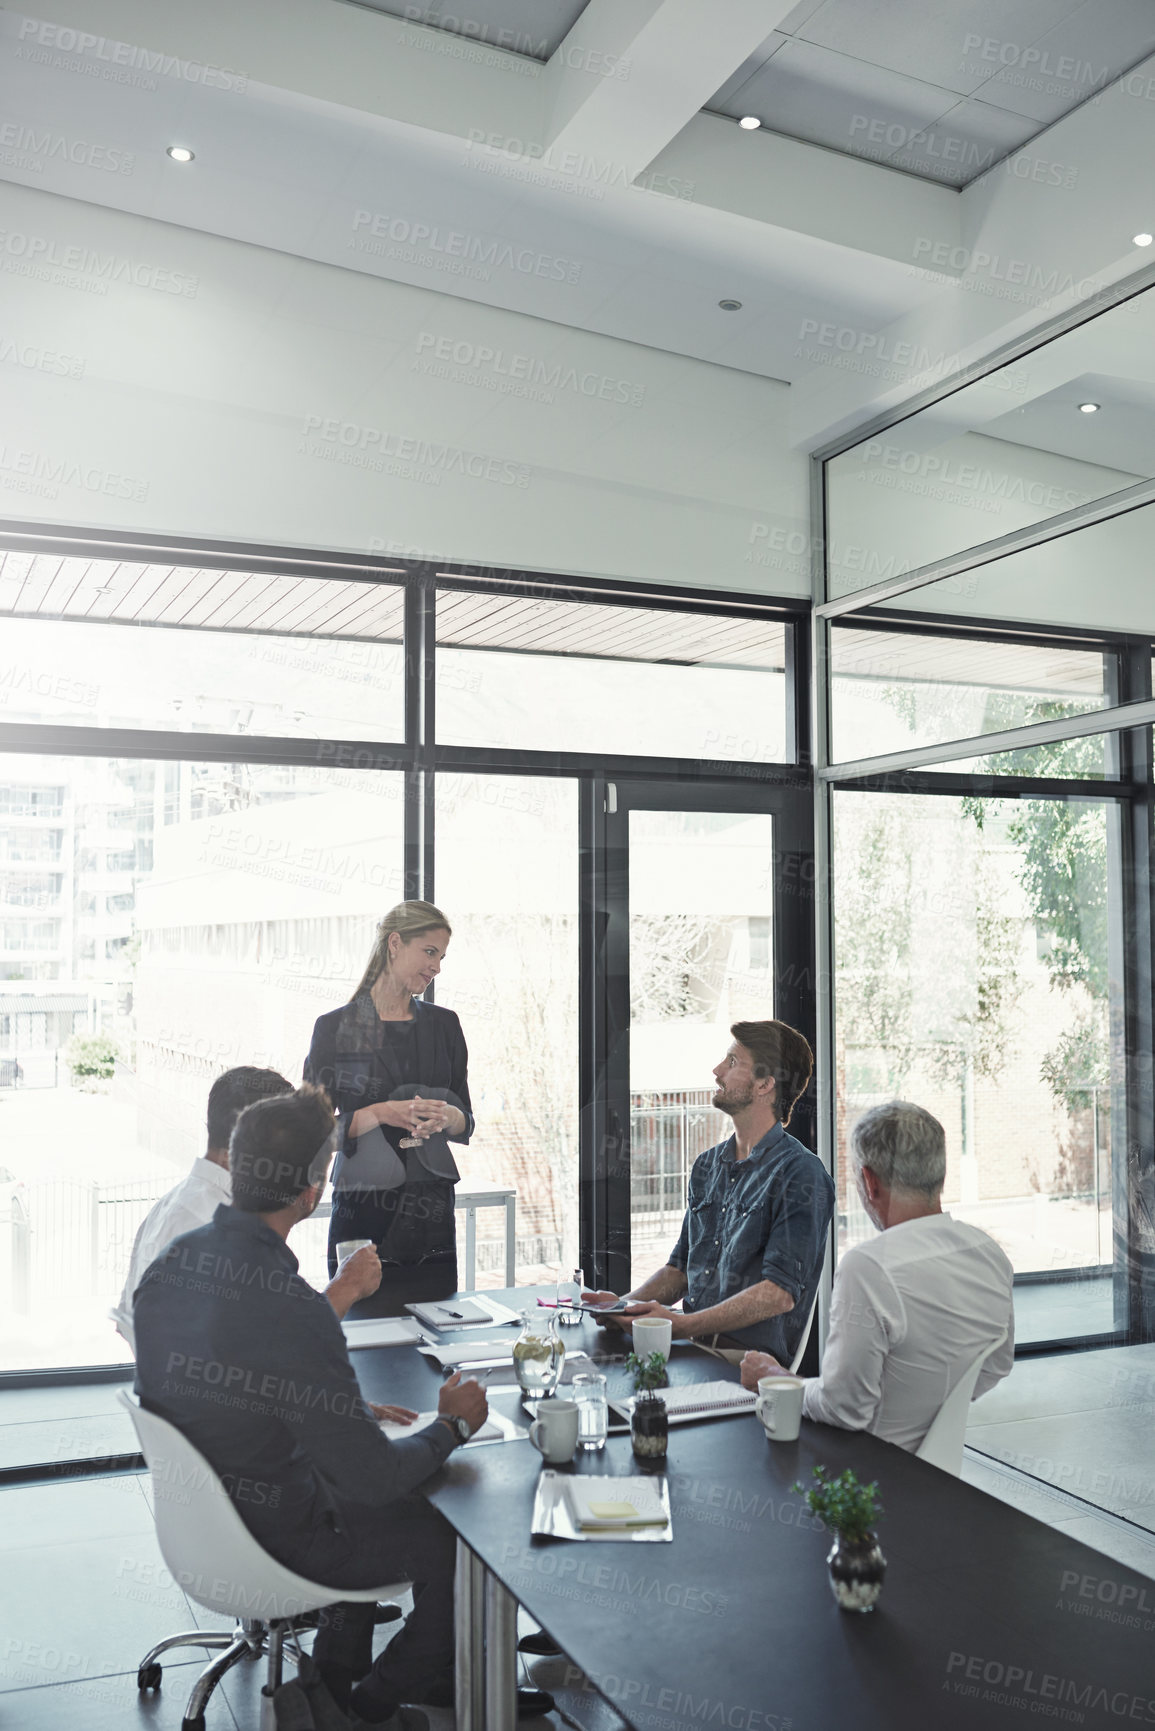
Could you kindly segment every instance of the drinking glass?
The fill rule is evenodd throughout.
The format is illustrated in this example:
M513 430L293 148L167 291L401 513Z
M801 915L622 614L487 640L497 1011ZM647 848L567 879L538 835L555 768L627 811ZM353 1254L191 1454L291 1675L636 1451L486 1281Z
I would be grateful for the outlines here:
M570 1279L559 1278L556 1286L557 1318L560 1325L567 1326L579 1324L582 1320L582 1313L580 1307L581 1295L584 1283L581 1269L575 1271Z
M608 1407L606 1377L596 1373L584 1373L574 1377L572 1385L572 1396L578 1407L579 1425L579 1446L584 1450L597 1450L605 1447L608 1431Z

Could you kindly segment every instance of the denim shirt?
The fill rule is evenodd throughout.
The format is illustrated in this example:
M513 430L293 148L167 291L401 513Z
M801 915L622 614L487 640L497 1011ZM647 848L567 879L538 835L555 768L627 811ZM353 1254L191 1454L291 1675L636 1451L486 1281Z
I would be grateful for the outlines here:
M775 1283L793 1298L792 1311L737 1329L725 1330L726 1338L748 1348L769 1352L788 1366L802 1336L819 1283L826 1239L834 1207L834 1185L823 1164L779 1123L756 1145L745 1162L735 1159L735 1137L700 1154L690 1173L687 1208L679 1239L668 1261L688 1278L685 1312L703 1311L766 1279Z

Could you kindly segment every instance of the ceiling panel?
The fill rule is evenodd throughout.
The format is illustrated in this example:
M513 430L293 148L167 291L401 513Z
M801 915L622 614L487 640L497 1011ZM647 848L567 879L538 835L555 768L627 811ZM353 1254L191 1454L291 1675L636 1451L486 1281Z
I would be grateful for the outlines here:
M783 38L775 52L719 110L737 118L752 113L768 128L846 153L881 161L918 134L958 101L956 96L937 87L806 42Z
M1027 45L1076 10L1082 0L930 0L827 0L801 27L798 34L806 40L962 94L969 94L985 79L967 43L974 37ZM1112 0L1097 0L1105 11Z
M411 23L438 29L543 62L549 59L586 8L590 0L469 0L465 7L456 0L346 0L372 10L382 12Z
M978 52L979 63L991 65L992 77L980 88L980 98L1050 124L1138 62L1155 52L1155 7L1150 0L1086 0L1074 12L1030 45L1029 57L1019 53L1006 67ZM1014 55L1014 49L1003 48L1002 52Z
M824 0L794 11L709 101L707 110L737 119L755 114L766 128L955 187L965 186L1028 142L1048 125L1155 52L1155 0L933 0Z
M976 100L964 99L949 109L920 134L900 144L892 154L881 158L887 165L956 187L965 186L1026 143L1038 131L1035 123L1009 111Z

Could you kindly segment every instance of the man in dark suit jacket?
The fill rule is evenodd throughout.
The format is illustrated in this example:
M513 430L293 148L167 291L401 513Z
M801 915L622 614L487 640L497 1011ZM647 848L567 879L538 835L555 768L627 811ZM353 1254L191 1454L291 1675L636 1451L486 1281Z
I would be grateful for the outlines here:
M452 1378L440 1391L438 1421L411 1437L390 1442L377 1425L381 1414L401 1415L402 1409L371 1408L360 1393L339 1321L325 1298L304 1281L286 1241L293 1226L313 1213L321 1196L332 1153L334 1115L324 1091L309 1087L258 1102L241 1113L230 1143L233 1205L221 1204L209 1225L178 1237L146 1273L134 1300L138 1393L143 1405L176 1425L220 1475L246 1527L271 1555L314 1582L353 1589L406 1578L414 1583L414 1610L371 1671L374 1606L346 1602L327 1613L313 1652L337 1701L352 1704L363 1720L419 1731L421 1715L399 1715L400 1702L418 1699L445 1680L453 1664L454 1532L416 1491L484 1421L488 1405L479 1383Z

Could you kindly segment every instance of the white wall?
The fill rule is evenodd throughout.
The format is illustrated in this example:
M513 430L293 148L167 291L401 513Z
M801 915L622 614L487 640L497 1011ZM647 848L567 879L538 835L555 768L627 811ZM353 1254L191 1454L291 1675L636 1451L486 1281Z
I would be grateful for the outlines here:
M737 371L6 183L0 189L0 363L5 411L0 448L0 514L54 523L358 551L383 550L528 568L789 594L808 593L804 568L757 569L747 555L768 524L780 535L807 531L806 458L787 449L787 386Z

